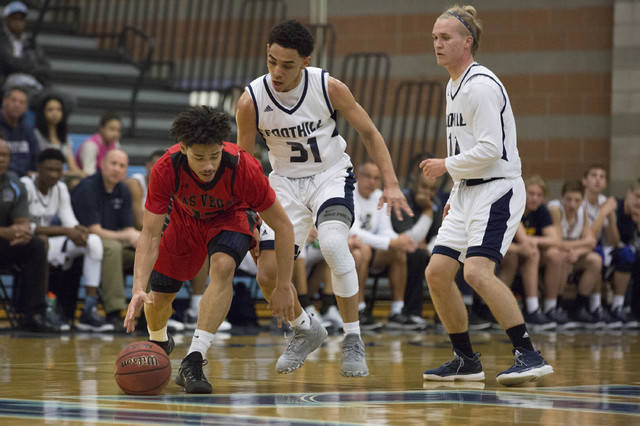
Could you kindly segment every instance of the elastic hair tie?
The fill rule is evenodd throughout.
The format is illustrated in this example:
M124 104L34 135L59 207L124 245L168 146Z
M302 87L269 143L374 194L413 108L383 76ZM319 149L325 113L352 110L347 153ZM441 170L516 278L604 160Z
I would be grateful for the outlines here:
M461 16L456 13L452 11L448 11L448 13L458 19L468 30L474 41L476 41L475 35L471 27Z

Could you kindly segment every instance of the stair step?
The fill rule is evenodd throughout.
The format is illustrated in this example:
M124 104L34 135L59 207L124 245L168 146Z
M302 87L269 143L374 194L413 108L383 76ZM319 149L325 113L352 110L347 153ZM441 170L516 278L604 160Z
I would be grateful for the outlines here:
M99 39L97 38L84 36L65 34L56 34L49 32L42 32L38 34L36 41L39 47L46 51L49 47L61 49L62 48L78 49L97 50L99 45Z

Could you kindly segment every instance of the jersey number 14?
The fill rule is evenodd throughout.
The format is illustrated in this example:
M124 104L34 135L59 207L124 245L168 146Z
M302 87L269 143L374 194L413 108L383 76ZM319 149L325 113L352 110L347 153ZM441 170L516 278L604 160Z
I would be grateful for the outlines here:
M303 143L297 142L286 142L291 148L292 154L296 154L290 157L290 162L307 162L309 159L309 153L307 149ZM314 162L322 162L321 158L317 143L316 137L312 137L307 140Z

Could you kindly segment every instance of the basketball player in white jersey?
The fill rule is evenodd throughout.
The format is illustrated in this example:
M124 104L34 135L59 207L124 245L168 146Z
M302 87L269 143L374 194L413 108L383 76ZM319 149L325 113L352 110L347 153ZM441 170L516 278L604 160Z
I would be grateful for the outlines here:
M510 289L494 275L495 267L500 263L514 236L525 208L525 189L521 174L521 165L516 143L516 127L508 96L501 82L490 70L474 61L482 29L473 6L454 6L440 15L434 25L432 35L437 62L449 72L450 78L446 88L447 159L426 159L420 165L425 176L438 177L448 172L454 181L454 186L444 209L444 220L436 238L432 256L426 270L426 278L434 305L453 345L454 359L435 369L427 370L422 377L426 380L445 381L462 380L483 381L484 374L478 353L473 352L469 336L467 311L454 281L460 262L464 262L464 278L485 301L500 324L506 331L513 345L514 365L496 376L499 383L509 385L533 381L554 371L533 347L522 314Z
M358 280L354 261L348 246L348 233L354 219L353 206L354 180L350 158L345 152L346 142L338 133L336 126L337 111L357 130L367 149L369 155L381 170L384 189L379 205L387 204L387 210L399 215L402 210L411 213L398 184L384 140L366 112L355 100L348 87L321 69L309 66L313 49L313 39L309 31L297 21L287 21L271 29L266 49L269 73L252 81L238 102L236 117L238 132L238 144L252 154L258 131L266 139L272 171L269 180L294 225L296 246L302 248L312 226L316 224L320 249L332 272L332 284L344 325L343 355L341 373L346 376L366 376L368 372L358 318ZM307 315L296 300L295 311L296 320L292 321L293 335L288 347L275 365L279 373L291 373L303 364L307 355L321 344L327 333L317 320ZM275 255L273 250L273 233L264 227L261 231L260 254L258 258L258 281L267 300L275 285Z

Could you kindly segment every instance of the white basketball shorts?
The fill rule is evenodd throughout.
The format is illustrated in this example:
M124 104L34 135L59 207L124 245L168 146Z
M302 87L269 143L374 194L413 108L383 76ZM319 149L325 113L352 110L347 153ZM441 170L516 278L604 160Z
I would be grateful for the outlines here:
M525 208L526 198L525 186L521 177L499 179L470 186L465 180L461 181L457 191L449 198L450 209L442 224L437 235L433 253L446 255L462 262L468 257L477 256L486 257L500 263L515 235Z
M285 177L272 172L269 176L270 184L274 190L277 198L290 218L294 228L296 252L305 245L307 236L317 220L318 216L325 208L336 205L346 206L354 218L354 206L353 195L355 180L351 166L346 167L341 163L319 174L310 177L296 178ZM260 249L273 249L274 231L263 222L260 231Z

